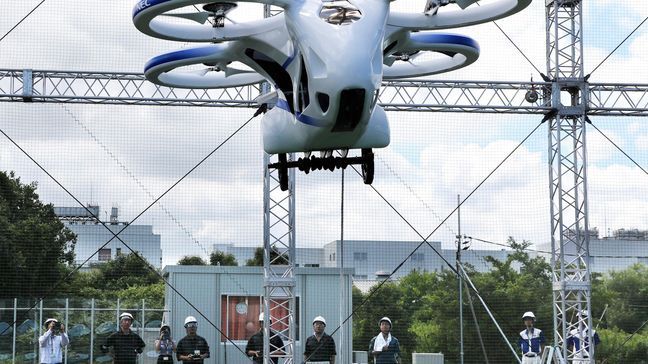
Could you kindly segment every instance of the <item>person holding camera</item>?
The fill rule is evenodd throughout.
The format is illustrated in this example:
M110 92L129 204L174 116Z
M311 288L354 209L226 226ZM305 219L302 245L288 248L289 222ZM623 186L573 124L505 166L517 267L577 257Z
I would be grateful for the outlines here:
M185 320L184 326L186 330L187 335L178 342L176 352L177 360L185 363L202 364L205 358L209 358L210 356L209 347L206 340L197 334L197 322L196 318L192 316L188 316Z
M170 327L167 325L162 325L159 338L155 342L155 348L159 355L157 362L158 364L173 363L173 354L176 350L176 344L172 339L170 333Z
M62 353L62 348L69 344L69 339L65 331L65 326L57 320L53 318L50 318L45 321L44 325L47 330L43 335L39 337L39 354L40 363L45 364L60 364L63 362Z
M103 352L108 352L111 347L113 351L113 364L133 364L137 362L137 356L142 353L145 346L145 344L139 335L130 330L133 321L133 317L130 313L124 312L119 316L119 331L110 335L106 340L105 344L100 347Z

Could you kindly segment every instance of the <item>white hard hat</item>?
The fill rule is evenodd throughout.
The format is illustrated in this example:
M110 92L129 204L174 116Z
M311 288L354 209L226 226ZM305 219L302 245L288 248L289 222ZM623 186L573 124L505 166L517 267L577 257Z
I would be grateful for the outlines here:
M119 319L120 321L124 319L128 319L132 321L133 321L133 317L130 313L126 312L123 312L119 317Z
M392 324L391 320L387 317L384 317L379 320L379 326L383 321L387 321L389 324L391 328Z
M314 318L312 322L314 324L316 322L320 322L324 324L325 325L326 325L326 321L325 321L324 317L320 316L318 316Z
M58 322L58 320L54 318L49 318L44 322L44 326L49 326L47 325L51 322Z
M191 316L187 316L184 322L185 328L187 324L192 323L197 323L197 321L195 317Z
M578 316L581 317L588 317L589 315L587 310L581 310L578 312Z
M522 317L523 320L527 318L530 318L534 320L534 322L536 318L533 312L529 311L527 312L525 312Z

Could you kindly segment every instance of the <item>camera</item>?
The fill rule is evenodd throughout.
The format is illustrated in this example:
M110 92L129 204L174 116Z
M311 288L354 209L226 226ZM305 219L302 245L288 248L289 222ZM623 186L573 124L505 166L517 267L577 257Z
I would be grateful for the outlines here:
M60 332L61 328L61 323L59 322L54 322L52 328L53 331L56 332Z

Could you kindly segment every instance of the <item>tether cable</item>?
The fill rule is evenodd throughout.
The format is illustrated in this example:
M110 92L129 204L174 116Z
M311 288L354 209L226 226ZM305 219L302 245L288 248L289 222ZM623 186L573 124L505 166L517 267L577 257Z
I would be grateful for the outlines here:
M648 171L647 171L634 159L619 146L601 130L594 124L590 121L588 120L591 126L596 130L607 140L618 150L647 175L648 175Z
M0 38L0 42L3 40L15 29L28 17L38 8L47 0L43 0L38 4L28 13L20 20L8 31Z
M587 77L591 76L603 63L607 61L607 59L611 57L613 53L614 53L634 34L648 19L648 15L645 19L638 24L630 33L630 34L623 39L600 63L589 73Z

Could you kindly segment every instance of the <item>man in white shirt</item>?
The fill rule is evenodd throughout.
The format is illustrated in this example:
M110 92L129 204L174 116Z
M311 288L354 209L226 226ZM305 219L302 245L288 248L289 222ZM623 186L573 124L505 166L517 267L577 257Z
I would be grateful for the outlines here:
M52 318L50 318L45 321L44 325L47 330L43 335L39 337L39 356L41 364L60 364L63 362L62 353L62 349L69 344L69 339L65 331L65 326L57 320Z

